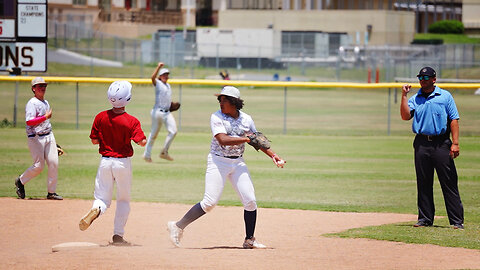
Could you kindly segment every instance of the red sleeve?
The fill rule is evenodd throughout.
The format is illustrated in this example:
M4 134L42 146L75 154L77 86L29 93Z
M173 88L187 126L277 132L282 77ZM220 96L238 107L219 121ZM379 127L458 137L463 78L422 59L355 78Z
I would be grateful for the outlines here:
M98 114L95 118L93 123L92 126L90 135L90 139L96 139L98 140L100 136L99 135L99 130L100 114Z
M26 121L26 124L30 126L32 126L37 125L41 123L47 119L45 116L40 116L38 117L37 117L28 121Z
M141 128L141 123L135 117L133 124L133 131L131 140L132 139L136 144L144 139L146 139L146 137L144 134L143 130Z

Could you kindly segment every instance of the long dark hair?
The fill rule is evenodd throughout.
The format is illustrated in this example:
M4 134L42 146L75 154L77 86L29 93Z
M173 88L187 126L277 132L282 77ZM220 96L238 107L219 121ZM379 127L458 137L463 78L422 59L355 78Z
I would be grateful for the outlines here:
M235 106L237 110L241 110L242 109L244 105L244 101L243 100L239 98L235 98L230 96L223 95L230 103ZM220 101L220 97L223 96L221 95L217 97L217 100Z

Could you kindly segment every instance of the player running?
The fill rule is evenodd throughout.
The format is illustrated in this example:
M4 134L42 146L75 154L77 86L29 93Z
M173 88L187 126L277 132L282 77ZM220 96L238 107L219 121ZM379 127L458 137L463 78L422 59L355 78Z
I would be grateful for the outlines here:
M131 92L132 84L126 81L116 81L111 84L108 90L108 98L113 107L112 109L101 112L96 116L92 126L90 137L93 144L99 144L99 152L102 156L97 173L95 181L94 201L92 208L80 221L79 226L80 230L86 230L97 217L108 209L111 203L114 183L117 185L116 206L116 210L114 222L114 232L112 245L128 245L129 243L123 239L124 230L130 210L130 198L132 174L131 160L130 158L133 154L133 149L130 141L132 140L140 146L145 146L146 142L146 138L141 128L140 122L134 117L125 112L125 107L129 102L131 98Z
M212 114L210 122L213 137L207 161L207 168L205 176L205 192L203 200L192 207L179 222L171 221L166 224L170 235L170 239L175 246L179 247L185 227L215 207L220 199L226 180L229 179L240 198L244 207L244 218L246 233L243 245L244 249L266 248L266 246L256 241L254 235L257 213L257 207L254 189L249 172L243 157L245 146L251 140L246 136L257 131L253 120L249 115L241 111L244 102L240 97L240 92L237 88L230 86L225 86L220 93L216 95L220 105L220 110ZM271 158L278 167L283 167L284 162L273 150L261 148L263 152Z

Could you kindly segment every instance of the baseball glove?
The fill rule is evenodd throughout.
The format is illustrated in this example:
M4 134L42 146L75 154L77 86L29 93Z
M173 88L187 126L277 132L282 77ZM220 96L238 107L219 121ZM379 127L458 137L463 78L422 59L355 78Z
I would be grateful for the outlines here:
M171 112L176 111L180 108L181 104L178 102L171 102L170 109Z
M249 141L248 144L255 148L258 152L259 149L269 149L270 147L270 142L266 136L262 133L260 132L256 132L248 135L246 136L250 139L250 143Z
M58 155L59 156L63 156L61 155L65 154L65 152L62 147L58 144L56 144Z

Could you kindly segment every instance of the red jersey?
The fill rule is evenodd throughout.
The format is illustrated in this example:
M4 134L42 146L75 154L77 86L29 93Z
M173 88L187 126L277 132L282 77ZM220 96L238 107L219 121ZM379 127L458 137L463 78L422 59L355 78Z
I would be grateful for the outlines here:
M131 140L137 143L147 138L141 128L141 125L138 119L132 116L127 113L117 114L110 110L100 112L95 118L92 127L90 137L92 139L97 139L99 142L99 153L103 156L120 158L131 157L133 154L133 148L131 144Z

